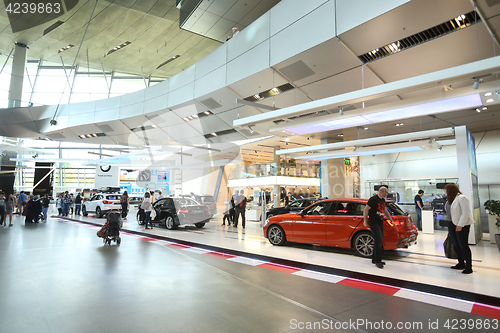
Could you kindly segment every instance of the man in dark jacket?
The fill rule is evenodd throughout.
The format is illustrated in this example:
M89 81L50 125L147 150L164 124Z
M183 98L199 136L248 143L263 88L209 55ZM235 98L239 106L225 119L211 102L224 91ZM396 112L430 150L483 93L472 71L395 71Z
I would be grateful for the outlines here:
M247 199L244 195L244 191L242 189L235 201L235 213L234 226L237 227L238 225L239 216L241 215L242 219L242 227L245 228L245 211L246 207Z

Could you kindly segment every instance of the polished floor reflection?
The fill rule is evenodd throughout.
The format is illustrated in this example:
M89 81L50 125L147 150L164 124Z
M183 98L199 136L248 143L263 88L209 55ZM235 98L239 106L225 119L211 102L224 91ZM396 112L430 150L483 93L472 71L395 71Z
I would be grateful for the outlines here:
M387 331L379 325L382 320L395 325L399 322L407 325L422 323L415 331L427 332L429 323L439 322L440 328L436 332L449 331L443 327L446 320L455 319L493 320L489 317L446 307L407 299L403 294L411 291L393 290L389 287L342 278L222 253L172 243L142 236L122 234L122 245L107 246L96 235L97 227L50 218L47 224L25 224L16 216L13 227L0 227L0 264L2 275L0 286L0 332L236 332L269 332L312 331L306 325L323 325L316 331L351 331L364 332ZM203 235L214 231L209 229L202 231L189 228L177 234ZM229 233L235 241L244 243L246 236L240 231ZM312 251L291 246L292 251ZM166 232L155 227L152 232ZM256 234L249 239L259 239Z

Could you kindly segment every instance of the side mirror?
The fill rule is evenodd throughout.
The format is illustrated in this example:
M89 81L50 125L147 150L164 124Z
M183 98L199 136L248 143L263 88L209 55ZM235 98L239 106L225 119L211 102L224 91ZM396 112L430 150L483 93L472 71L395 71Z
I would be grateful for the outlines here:
M304 217L304 212L302 209L299 213L300 216L303 217Z

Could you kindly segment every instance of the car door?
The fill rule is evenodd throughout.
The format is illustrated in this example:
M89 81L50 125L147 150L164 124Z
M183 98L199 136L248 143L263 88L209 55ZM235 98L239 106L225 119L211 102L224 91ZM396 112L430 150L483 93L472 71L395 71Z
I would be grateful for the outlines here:
M320 243L324 242L326 238L325 231L325 219L327 216L331 203L330 201L324 201L316 204L303 211L303 215L298 215L294 221L293 230L294 237L300 242L313 243Z
M175 207L174 200L171 198L163 198L165 199L161 199L161 206L159 207L161 211L160 212L160 219L162 220L166 218L169 215L175 216Z
M90 198L90 199L86 204L86 210L91 212L95 211L95 202L97 195L95 195Z
M344 201L336 201L330 208L330 214L328 218L325 222L326 236L328 243L333 246L345 246L349 244L351 236L358 226L363 220L363 210L365 206L363 203Z

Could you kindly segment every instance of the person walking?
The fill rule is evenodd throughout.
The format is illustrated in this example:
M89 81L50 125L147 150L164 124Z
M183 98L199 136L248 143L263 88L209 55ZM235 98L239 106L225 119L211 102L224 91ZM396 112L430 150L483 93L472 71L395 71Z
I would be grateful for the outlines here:
M15 196L11 194L9 194L5 202L5 220L9 215L9 227L14 225L12 223L13 212L15 204L14 200Z
M470 201L466 196L462 194L456 184L447 184L445 188L447 196L447 201L450 205L450 209L448 217L451 221L448 226L449 235L456 253L457 254L458 264L450 268L454 269L461 269L463 274L469 274L473 273L472 266L472 254L468 242L470 227L474 222Z
M383 245L384 223L384 216L393 223L392 217L386 208L385 199L388 193L388 188L381 186L378 193L370 198L363 212L364 222L364 226L369 226L374 240L372 259L372 263L376 265L377 268L383 269L385 262L382 261L381 256Z
M422 197L424 193L424 191L423 190L419 190L417 195L415 196L414 200L415 204L415 208L417 215L417 223L416 225L418 230L422 230L422 216L423 202Z
M43 218L43 222L47 222L47 214L50 204L50 200L48 194L45 194L43 198L41 199Z
M60 216L62 215L63 207L63 198L62 200L63 195L61 194L59 194L57 199L56 200L56 207L58 211L58 216Z
M5 211L6 213L5 206L5 193L2 191L0 191L0 225L6 226L5 219Z
M74 201L75 205L75 215L79 215L78 216L81 214L82 196L81 197L80 192L78 192L76 196Z
M144 210L145 214L145 229L149 229L153 229L151 218L152 205L151 200L151 196L149 192L146 192L145 194L145 198L140 207L140 208ZM151 227L149 228L148 225L148 221Z
M233 216L232 215L233 226L235 226L236 212L236 201L239 194L239 191L237 190L235 190L235 192L231 199L231 203L233 208L232 210Z
M241 215L242 219L242 227L245 228L245 214L247 199L244 195L244 191L242 190L241 190L235 202L236 207L235 208L235 215L234 226L237 227L238 225L239 216Z
M122 218L126 219L126 217L128 213L129 199L128 192L125 190L123 194L122 194L120 198L121 210Z
M26 218L25 219L25 223L32 223L33 221L33 217L35 210L35 204L34 202L35 200L33 195L30 195L28 198L26 205L24 209L23 214Z
M63 212L62 216L66 217L70 214L69 213L70 206L72 202L72 198L68 191L65 191L63 198Z

